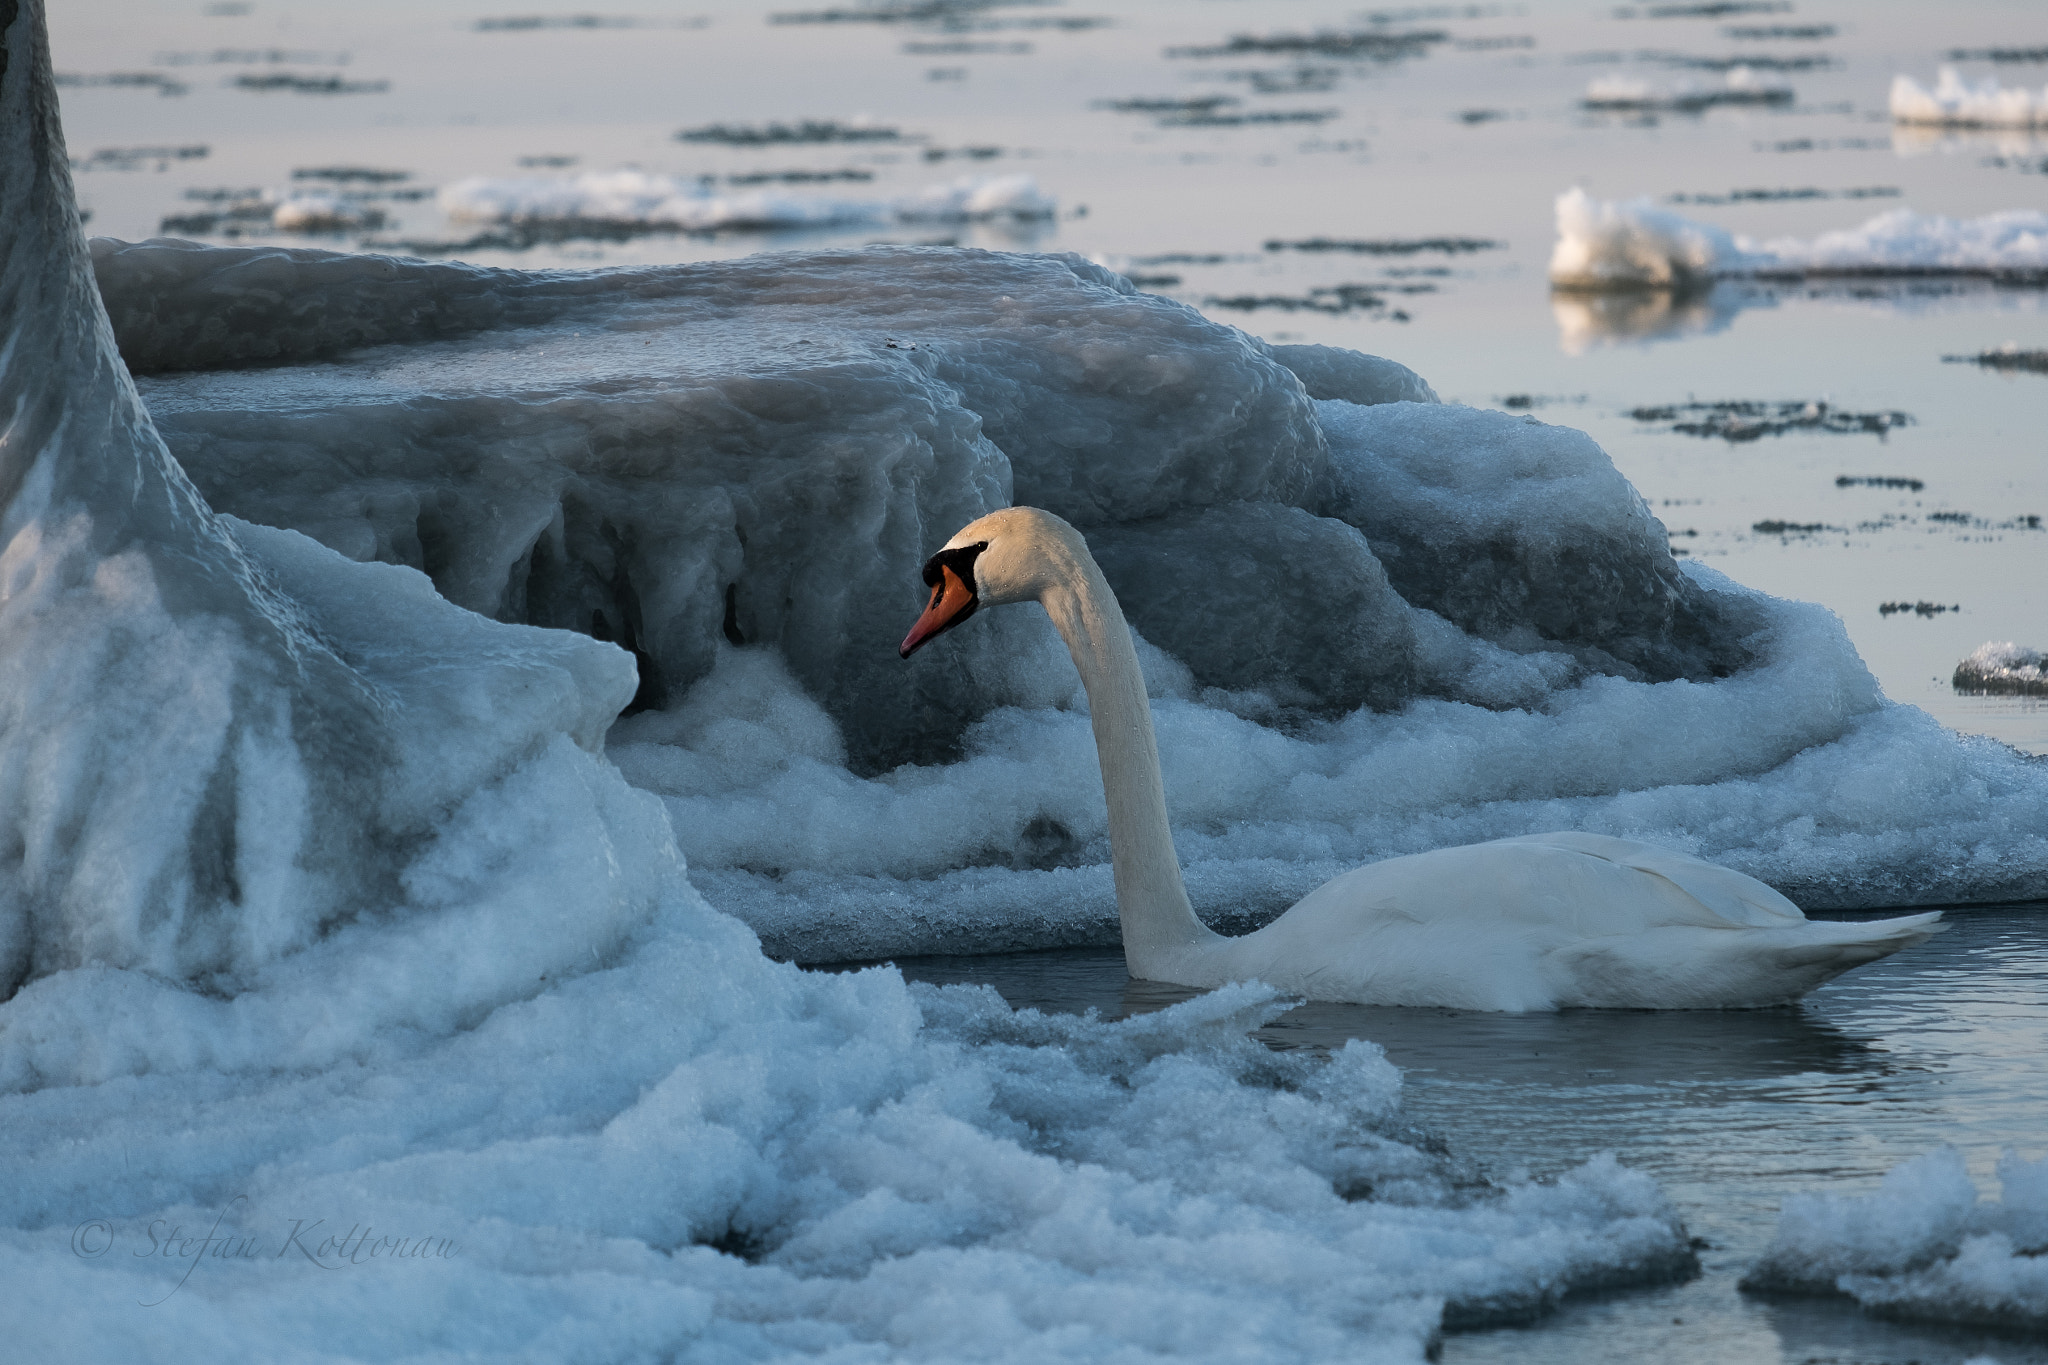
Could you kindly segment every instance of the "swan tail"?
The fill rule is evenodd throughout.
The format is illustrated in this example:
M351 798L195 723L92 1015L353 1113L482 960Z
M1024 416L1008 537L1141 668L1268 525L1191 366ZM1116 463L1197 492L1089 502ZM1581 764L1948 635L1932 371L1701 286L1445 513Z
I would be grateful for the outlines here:
M1573 945L1555 957L1564 982L1554 995L1558 1005L1670 1009L1760 1008L1789 1003L1839 975L1926 940L1941 928L1939 911L1874 922L1807 921L1774 929L1674 927Z
M1870 962L1923 942L1945 928L1940 911L1870 922L1810 921L1799 936L1807 941L1775 950L1780 960L1790 967L1839 963L1838 971Z
M1871 922L1811 921L1782 935L1794 941L1773 943L1758 954L1771 963L1783 987L1782 1000L1794 999L1848 971L1923 942L1944 928L1940 911Z

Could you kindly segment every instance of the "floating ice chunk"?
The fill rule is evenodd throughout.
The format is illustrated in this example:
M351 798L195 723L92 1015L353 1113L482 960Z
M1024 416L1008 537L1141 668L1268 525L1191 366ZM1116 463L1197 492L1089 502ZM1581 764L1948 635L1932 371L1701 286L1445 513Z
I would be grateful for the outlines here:
M1869 1196L1797 1195L1786 1198L1775 1242L1742 1283L1758 1292L1842 1292L1882 1316L2037 1332L2048 1326L2048 1189L2048 1158L2028 1162L2009 1150L1997 1163L2004 1199L1982 1204L1957 1151L1946 1146L1897 1166Z
M880 201L758 191L721 195L701 180L626 169L564 176L497 179L478 176L445 186L437 197L442 211L457 221L524 223L601 223L697 230L728 228L788 228L878 222L887 216Z
M330 232L375 225L383 220L380 211L331 193L298 191L280 199L272 211L272 226L282 231L301 232Z
M1786 275L1972 275L2028 281L2048 278L2048 212L2015 210L1964 220L1919 215L1903 208L1874 217L1859 227L1826 233L1815 239L1732 237L1722 230L1652 207L1648 201L1597 202L1575 188L1557 199L1558 238L1549 270L1554 287L1579 290L1684 289L1726 277Z
M1951 684L1958 691L1974 693L2048 695L2048 670L2041 652L2008 642L1987 642L1956 665Z
M1856 275L1971 274L2037 279L2048 278L2048 211L2010 210L1973 219L1954 219L1898 209L1878 216L1858 227L1825 233L1811 241L1783 238L1755 242L1741 238L1739 245L1773 262L1758 273L1773 271Z
M1795 93L1788 87L1766 85L1754 69L1743 64L1728 69L1719 87L1702 87L1691 82L1668 91L1638 78L1615 75L1600 77L1590 82L1581 103L1587 110L1614 111L1700 113L1717 106L1783 105L1791 103Z
M1585 102L1594 107L1634 107L1647 104L1655 100L1658 92L1651 83L1640 78L1606 74L1589 82L1585 95Z
M1025 174L994 177L966 177L945 185L931 186L917 194L892 201L892 213L903 221L974 221L997 220L1031 221L1056 216L1057 200L1039 188L1034 177Z
M1556 209L1558 236L1549 267L1552 285L1562 288L1591 290L1684 288L1699 285L1738 266L1742 255L1727 232L1653 207L1647 199L1622 202L1597 201L1576 187L1557 198Z
M526 224L607 224L700 231L724 229L782 229L906 221L1030 220L1053 216L1058 204L1027 175L965 178L896 199L845 198L770 191L717 192L710 180L623 169L565 176L500 179L476 177L445 186L438 198L443 211L456 220Z
M1890 94L1890 109L1893 120L1899 124L1978 128L2048 128L2048 86L2038 94L2022 88L2002 88L1993 76L1976 83L1963 79L1953 67L1943 66L1931 91L1903 72L1894 76Z

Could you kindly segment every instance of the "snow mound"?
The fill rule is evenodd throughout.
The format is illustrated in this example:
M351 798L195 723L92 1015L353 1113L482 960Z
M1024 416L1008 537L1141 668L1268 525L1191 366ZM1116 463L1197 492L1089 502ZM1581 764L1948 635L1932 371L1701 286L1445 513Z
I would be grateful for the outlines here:
M1906 74L1894 75L1889 100L1892 119L1899 124L1973 128L2048 128L2048 86L2037 94L2021 88L2004 88L1991 76L1980 82L1965 81L1953 67L1940 67L1937 82L1931 91Z
M1034 220L1054 216L1058 204L1029 176L969 177L894 199L849 198L762 191L718 194L710 180L623 169L572 175L505 179L476 177L445 186L438 195L441 208L454 220L518 224L585 223L700 231L728 229L784 229L918 221Z
M1895 1167L1869 1196L1796 1195L1786 1198L1775 1242L1742 1282L1745 1289L1770 1293L1843 1293L1881 1316L2036 1332L2048 1327L2048 1160L2028 1161L2007 1150L1996 1167L2004 1198L1982 1203L1957 1150L1946 1146Z
M2044 657L2041 652L2006 642L1987 642L1957 664L1951 684L1957 691L2000 694L2048 695L2048 669L2044 669Z
M1597 201L1575 188L1557 199L1558 234L1549 273L1555 288L1588 291L1696 288L1717 279L1763 276L1860 276L1973 275L2030 284L2048 279L2048 213L2020 209L1963 220L1892 210L1857 227L1825 233L1815 239L1739 237L1652 206L1647 199L1619 202Z

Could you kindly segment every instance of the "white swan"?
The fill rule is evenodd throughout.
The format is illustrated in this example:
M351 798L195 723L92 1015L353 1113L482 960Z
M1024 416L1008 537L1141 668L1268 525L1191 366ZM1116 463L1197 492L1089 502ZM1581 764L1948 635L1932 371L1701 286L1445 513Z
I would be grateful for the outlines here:
M1132 977L1199 987L1253 979L1317 1000L1521 1012L1565 1007L1668 1008L1759 1007L1787 1002L1848 969L1924 940L1937 930L1938 912L1864 923L1810 922L1790 900L1751 877L1684 855L1612 837L1568 832L1526 836L1390 859L1344 874L1312 892L1268 926L1243 937L1218 936L1196 919L1185 892L1169 827L1146 691L1125 617L1079 532L1050 513L1020 506L981 517L958 533L923 568L931 601L900 647L903 658L982 607L1038 600L1068 645L1088 695L1107 803L1114 878L1128 969Z

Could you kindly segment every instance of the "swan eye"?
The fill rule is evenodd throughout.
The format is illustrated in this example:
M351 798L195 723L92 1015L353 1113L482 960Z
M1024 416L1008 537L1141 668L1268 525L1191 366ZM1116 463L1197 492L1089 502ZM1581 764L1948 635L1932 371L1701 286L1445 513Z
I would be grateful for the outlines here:
M927 560L922 571L922 580L936 590L943 588L943 570L951 569L969 591L974 592L977 586L974 571L974 564L981 552L987 549L988 542L979 542L974 544L941 550Z

